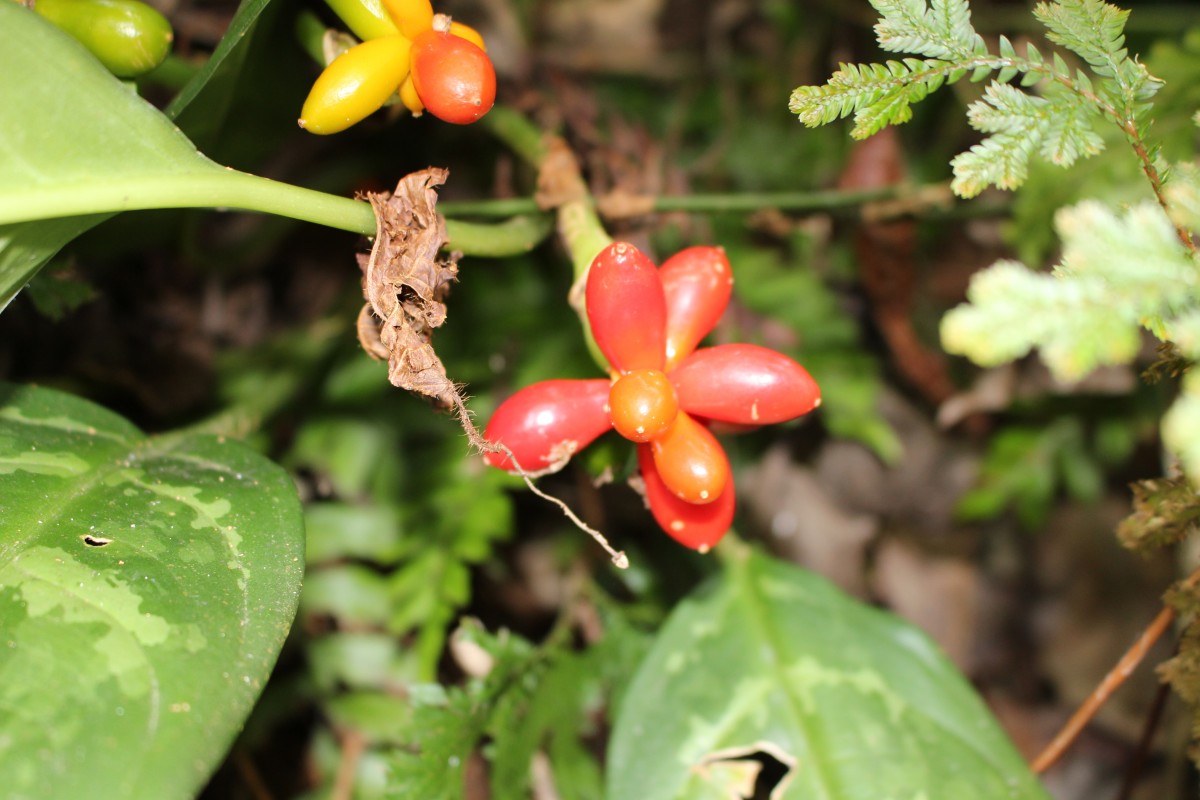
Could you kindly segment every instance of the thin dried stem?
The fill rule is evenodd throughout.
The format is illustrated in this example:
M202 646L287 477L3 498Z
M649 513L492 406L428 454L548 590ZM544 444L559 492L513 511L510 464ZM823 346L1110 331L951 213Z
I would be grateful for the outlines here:
M347 730L340 737L342 750L335 781L330 794L331 800L351 800L354 794L358 765L362 755L366 748L366 740L362 733L355 730Z
M1136 669L1147 653L1170 627L1176 617L1175 609L1165 606L1076 711L1061 730L1033 761L1030 768L1040 774L1055 764L1063 755L1105 703ZM1182 583L1180 588L1193 589L1200 580L1200 569L1196 569Z
M502 453L508 457L527 486L535 495L558 507L575 526L589 535L610 555L613 564L620 569L627 569L629 565L628 556L622 551L616 550L602 533L588 525L563 501L549 494L537 487L534 481L534 475L523 468L510 449L505 445L488 441L479 432L473 421L473 416L460 393L454 393L455 409L458 419L472 446L481 453Z

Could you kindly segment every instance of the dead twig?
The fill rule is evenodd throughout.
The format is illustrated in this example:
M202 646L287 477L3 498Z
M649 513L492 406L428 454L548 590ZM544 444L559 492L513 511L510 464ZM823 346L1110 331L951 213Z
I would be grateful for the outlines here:
M340 737L342 750L337 772L330 796L332 800L352 800L358 765L362 755L366 748L366 740L362 733L354 730L346 730Z
M1137 668L1147 653L1170 627L1176 618L1176 612L1170 605L1164 607L1117 663L1101 681L1053 739L1031 763L1032 771L1042 773L1057 762L1107 701ZM1193 589L1200 581L1200 568L1190 574L1179 586L1183 589Z

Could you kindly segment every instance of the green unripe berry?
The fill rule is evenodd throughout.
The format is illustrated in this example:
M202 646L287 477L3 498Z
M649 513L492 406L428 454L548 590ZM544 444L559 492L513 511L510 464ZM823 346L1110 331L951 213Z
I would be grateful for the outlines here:
M164 60L169 51L173 38L172 28L164 15L139 0L36 0L31 4L36 12L76 39L98 58L105 67L118 77L132 78L152 70Z

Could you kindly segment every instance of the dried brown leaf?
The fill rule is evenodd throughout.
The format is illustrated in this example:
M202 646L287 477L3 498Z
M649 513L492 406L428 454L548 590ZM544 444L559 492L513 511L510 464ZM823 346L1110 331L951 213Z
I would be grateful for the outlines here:
M425 395L448 407L458 406L459 395L431 344L432 331L446 322L445 298L457 273L456 257L440 261L440 251L447 240L444 222L436 210L436 187L444 183L448 173L443 169L431 168L402 177L393 194L368 194L378 222L374 246L369 256L359 255L359 265L363 272L363 290L367 305L359 319L359 338L367 352L376 357L386 357L389 364L389 379L393 385ZM372 321L378 330L377 338L371 335Z

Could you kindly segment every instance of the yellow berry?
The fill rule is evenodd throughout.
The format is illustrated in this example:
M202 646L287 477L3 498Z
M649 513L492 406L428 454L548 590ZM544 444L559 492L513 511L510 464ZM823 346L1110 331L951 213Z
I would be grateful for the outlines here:
M380 108L409 75L411 40L398 34L369 40L350 49L331 62L316 80L303 106L299 125L311 133L330 134L347 129Z
M465 24L452 20L448 32L453 35L471 42L486 52L486 47L482 35L474 28Z
M411 112L413 116L421 116L426 109L416 90L414 81L411 74L401 84L399 90L399 97L404 106Z
M410 40L432 27L434 13L430 0L382 0L384 6L401 33L407 36Z

